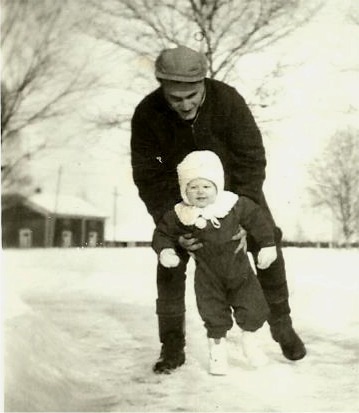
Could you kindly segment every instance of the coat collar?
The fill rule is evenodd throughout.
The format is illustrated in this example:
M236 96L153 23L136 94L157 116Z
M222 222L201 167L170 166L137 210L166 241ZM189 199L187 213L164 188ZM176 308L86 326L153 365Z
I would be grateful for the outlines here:
M215 228L219 228L220 226L219 218L224 218L234 206L238 199L239 196L229 191L221 191L218 195L215 202L204 208L200 208L184 203L183 201L175 205L175 212L181 223L187 226L194 225L198 228L202 229L207 225L207 221L210 221Z

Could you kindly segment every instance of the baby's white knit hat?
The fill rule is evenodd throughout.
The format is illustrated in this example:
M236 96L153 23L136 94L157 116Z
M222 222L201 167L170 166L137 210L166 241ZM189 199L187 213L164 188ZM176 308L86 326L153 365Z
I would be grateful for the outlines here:
M214 183L217 189L217 193L224 190L224 170L220 159L214 152L207 150L203 150L201 151L196 151L189 153L177 167L178 179L182 198L188 205L189 203L186 193L186 188L189 182L198 178L204 178Z

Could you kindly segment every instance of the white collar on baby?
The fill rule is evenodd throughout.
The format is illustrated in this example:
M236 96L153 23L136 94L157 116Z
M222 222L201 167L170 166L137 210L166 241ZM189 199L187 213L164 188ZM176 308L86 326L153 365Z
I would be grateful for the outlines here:
M188 226L193 225L202 230L207 224L207 220L209 220L215 228L220 228L220 223L217 218L224 218L234 206L238 199L239 196L229 191L221 191L217 196L216 201L204 208L200 208L181 202L175 205L175 211L181 223Z

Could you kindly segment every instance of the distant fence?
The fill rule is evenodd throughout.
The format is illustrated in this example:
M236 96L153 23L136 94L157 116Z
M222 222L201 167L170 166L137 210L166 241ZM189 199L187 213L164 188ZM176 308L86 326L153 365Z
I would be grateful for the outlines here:
M315 242L309 241L302 242L290 241L283 240L282 242L282 246L285 247L311 248L358 248L359 246L359 242L354 242L349 245L346 245L342 243L338 243L323 241L319 241Z
M105 241L104 243L104 247L151 247L151 241Z
M330 242L320 241L316 242L308 241L301 242L282 240L282 247L312 248L342 248L346 247L344 244ZM151 247L151 241L104 241L104 247ZM352 243L347 247L351 248L359 248L359 242L354 242L356 243Z

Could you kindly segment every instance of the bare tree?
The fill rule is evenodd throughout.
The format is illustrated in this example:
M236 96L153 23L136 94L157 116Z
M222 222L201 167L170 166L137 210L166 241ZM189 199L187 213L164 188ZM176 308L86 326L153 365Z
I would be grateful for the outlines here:
M97 32L98 36L138 55L153 59L162 48L181 44L188 44L197 49L201 48L209 60L209 77L225 80L230 74L239 58L249 53L257 52L266 48L299 27L313 15L314 8L308 9L301 9L301 0L174 0L106 0L101 2L92 1L97 11L101 13L105 20L97 19Z
M6 157L6 163L2 168L2 182L6 187L15 181L22 164L31 156L50 145L50 139L30 145L15 144L15 141L26 140L27 136L25 132L29 127L51 119L60 118L73 109L72 103L87 90L89 86L94 84L94 79L84 75L85 62L74 64L64 54L69 37L73 32L70 4L65 0L2 0L1 46L2 50L1 107L1 141L3 151L11 148Z
M91 0L95 12L92 18L92 34L101 40L105 40L128 52L133 59L130 63L136 76L148 77L148 62L152 62L163 48L183 44L204 52L209 61L209 77L227 81L232 80L236 72L235 68L239 60L246 55L266 50L270 46L301 26L311 18L320 6L321 0L312 1L310 6L301 0L101 0ZM270 93L264 91L270 87L268 82L269 72L278 75L278 67L285 65L274 63L273 67L268 68L257 88L260 95L268 97ZM260 107L264 103L252 102Z
M321 157L315 160L310 167L309 174L312 180L309 190L314 207L323 206L329 209L332 213L333 219L339 223L345 244L348 245L352 241L354 237L359 235L359 131L355 129L350 128L338 131L332 136Z

